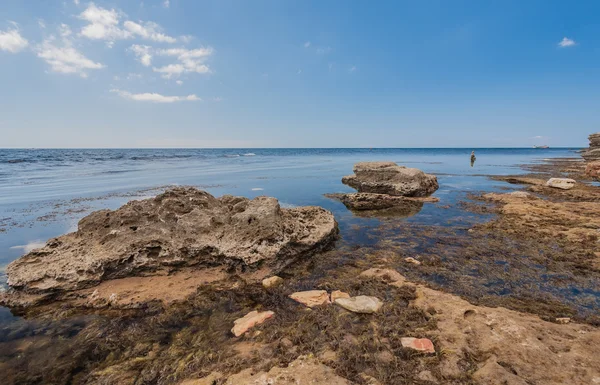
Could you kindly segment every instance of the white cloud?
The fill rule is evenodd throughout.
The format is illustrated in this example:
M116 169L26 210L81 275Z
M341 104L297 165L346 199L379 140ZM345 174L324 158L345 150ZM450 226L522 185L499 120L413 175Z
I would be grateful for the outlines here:
M321 47L316 50L317 54L326 54L331 52L331 47Z
M221 97L214 97L211 99L215 102L219 102L223 101L223 98Z
M127 31L134 35L140 36L140 37L158 42L174 43L178 40L170 36L166 35L161 32L161 27L157 24L153 22L145 22L144 25L140 24L130 21L125 21L124 26Z
M73 1L75 5L79 5L80 4L80 0L73 0Z
M23 38L20 33L17 29L11 29L13 30L0 31L0 50L9 51L7 52L16 53L21 51L29 45L27 39Z
M308 41L304 43L304 47L307 48L309 48L311 46L311 42L309 41Z
M101 69L105 67L103 64L95 62L87 58L75 48L73 46L71 38L71 29L67 26L63 24L59 27L59 33L62 39L58 40L52 35L35 48L36 53L38 57L46 61L50 66L52 71L65 74L77 74L82 77L87 77L87 70L97 69Z
M45 29L46 27L45 21L42 19L38 19L38 24L41 29Z
M130 32L123 30L119 27L120 13L113 9L109 10L97 6L93 3L90 3L87 9L82 12L79 16L79 18L88 22L89 24L83 27L81 31L81 35L90 39L97 40L114 40L131 38L132 36Z
M357 69L357 67L355 66L351 66L348 71L350 73L352 73L356 71Z
M170 0L164 0L163 5L163 7L168 8L170 7Z
M156 55L171 57L177 57L179 63L173 64L169 64L165 66L152 68L156 72L161 73L163 78L169 79L173 77L177 77L184 73L195 73L206 74L211 73L209 66L205 64L205 60L213 54L213 50L210 46L205 48L190 49L182 48L176 48L155 50Z
M559 47L564 48L574 46L577 44L575 41L566 37L564 37L558 44Z
M152 57L151 53L152 47L145 45L133 45L128 49L131 50L135 54L139 62L143 65L147 67L149 67L150 66L152 61Z
M134 22L126 19L121 26L121 18L127 17L125 14L114 9L107 9L96 6L94 3L90 3L86 9L79 16L79 18L88 22L88 25L84 26L81 31L81 35L87 38L95 40L106 40L111 41L129 39L137 37L158 42L174 43L178 40L161 32L162 28L157 23L151 22Z
M120 96L125 99L136 101L148 102L159 103L171 103L185 101L202 101L194 94L186 96L167 96L156 93L144 93L134 94L127 91L117 89L113 89L110 91L116 93Z
M183 81L179 80L177 80L176 83L178 85L182 85L183 83Z

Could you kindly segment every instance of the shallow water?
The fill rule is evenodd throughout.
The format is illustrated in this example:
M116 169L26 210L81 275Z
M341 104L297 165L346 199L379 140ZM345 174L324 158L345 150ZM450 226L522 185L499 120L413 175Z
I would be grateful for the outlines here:
M377 226L378 219L356 217L338 202L325 198L322 194L353 191L341 183L341 177L351 173L353 164L360 161L388 160L438 175L440 188L434 195L440 198L439 204L427 204L414 216L402 220L416 224L430 225L467 224L487 219L488 217L466 212L455 204L470 192L493 191L513 186L490 180L486 175L516 174L523 172L518 165L541 161L545 158L577 156L575 149L476 149L477 160L472 168L469 159L471 149L174 149L120 149L116 150L0 150L0 286L5 283L4 269L7 264L32 248L44 243L47 239L75 229L77 221L93 210L118 207L130 199L138 199L154 195L168 185L192 185L200 187L217 196L229 194L253 197L264 195L277 197L283 206L318 205L333 211L340 225L341 234L345 242L363 245L375 244L378 240L366 231L355 230ZM0 324L13 320L8 310L0 308Z

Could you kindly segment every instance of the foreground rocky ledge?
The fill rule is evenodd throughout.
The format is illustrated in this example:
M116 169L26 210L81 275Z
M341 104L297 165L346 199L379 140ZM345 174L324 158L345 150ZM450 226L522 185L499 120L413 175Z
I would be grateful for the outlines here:
M54 293L82 289L97 285L103 281L143 275L162 275L184 267L205 268L219 266L238 272L260 267L266 274L279 271L301 256L308 256L330 245L337 236L337 224L331 212L318 207L306 207L282 209L275 198L259 197L251 200L241 197L225 196L218 198L194 188L174 188L154 198L130 202L115 211L103 210L92 213L80 221L77 231L48 241L44 247L33 251L13 262L7 267L8 283L14 291L32 294ZM10 303L10 293L1 302Z

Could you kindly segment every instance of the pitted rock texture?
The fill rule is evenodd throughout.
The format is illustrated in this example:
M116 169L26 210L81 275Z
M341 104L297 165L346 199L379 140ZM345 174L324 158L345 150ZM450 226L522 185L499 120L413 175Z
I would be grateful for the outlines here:
M170 270L188 266L226 266L236 271L258 266L276 273L301 256L308 256L329 246L337 238L338 228L332 213L319 207L306 207L282 209L275 198L261 196L251 200L241 197L225 196L218 198L196 188L173 188L154 198L130 202L115 211L103 210L92 213L80 221L77 231L48 241L44 247L31 252L13 262L7 267L8 283L12 288L30 293L43 293L78 289L96 285L105 280L148 274L161 270Z
M371 193L384 194L396 196L419 197L429 196L439 188L436 176L425 173L419 169L400 166L393 162L361 162L354 165L354 174L342 178L343 183L352 187L362 193Z

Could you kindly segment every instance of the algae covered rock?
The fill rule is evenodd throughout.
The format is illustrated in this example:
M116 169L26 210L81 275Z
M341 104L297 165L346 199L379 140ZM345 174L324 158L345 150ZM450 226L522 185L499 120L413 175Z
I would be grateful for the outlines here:
M225 266L234 271L257 267L276 273L299 257L308 256L329 246L337 236L338 228L332 213L319 207L303 207L283 210L275 198L261 196L251 200L242 197L224 196L218 199L206 192L193 188L182 187L169 190L153 198L130 202L115 211L103 210L92 213L79 222L77 231L48 241L44 247L33 251L11 263L7 269L8 283L12 288L32 293L38 293L74 290L99 284L101 281L138 275L149 275L161 270L168 271L184 267Z

